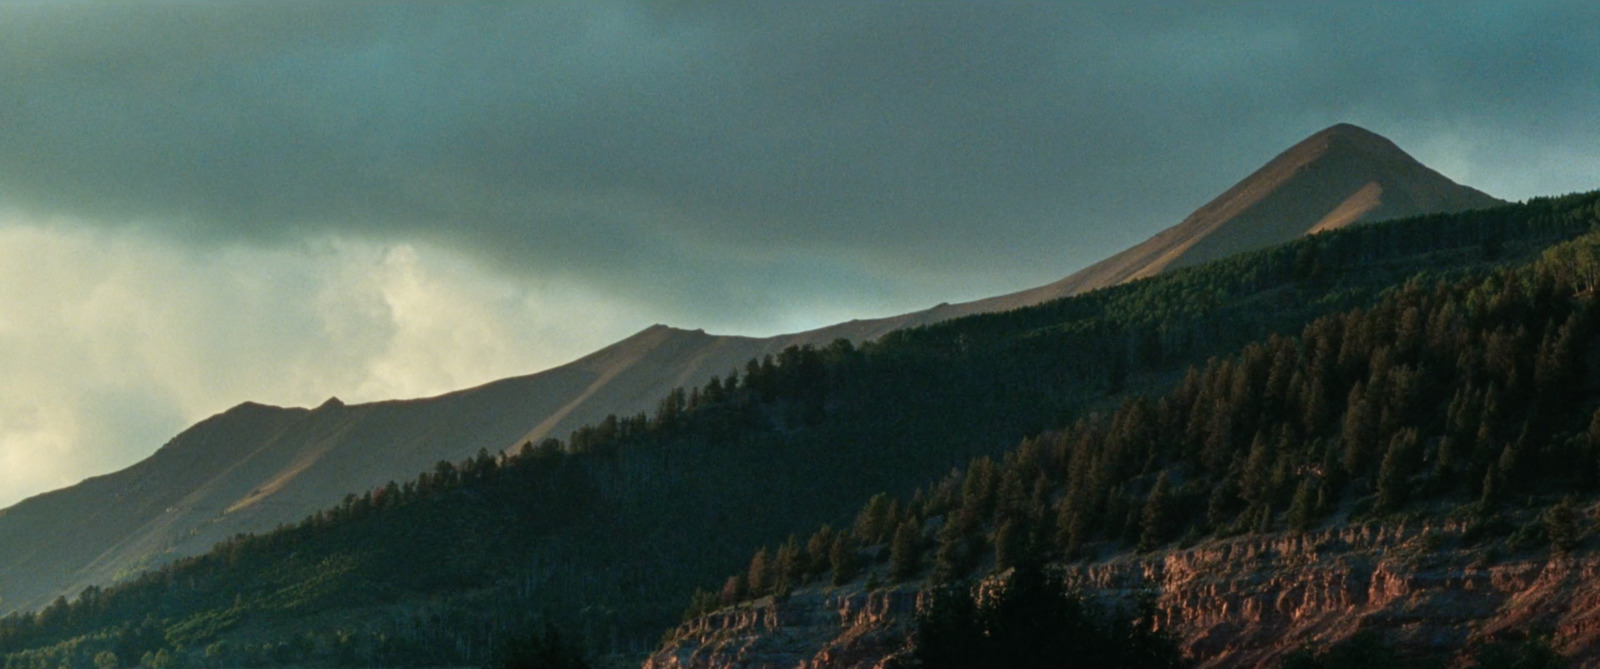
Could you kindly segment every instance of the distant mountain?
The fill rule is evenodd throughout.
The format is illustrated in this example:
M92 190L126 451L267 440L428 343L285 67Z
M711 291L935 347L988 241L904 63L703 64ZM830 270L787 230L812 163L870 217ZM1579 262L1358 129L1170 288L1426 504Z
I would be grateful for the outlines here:
M1388 139L1352 124L1337 124L1302 140L1177 224L1132 247L1047 286L945 308L947 317L1012 309L1080 293L1279 244L1301 236L1355 224L1435 213L1450 213L1495 206L1504 202L1477 190L1456 183L1415 160Z
M565 437L571 430L613 414L627 415L649 410L672 388L695 385L793 345L822 344L841 338L859 342L899 329L973 314L1011 310L1293 239L1300 235L1378 219L1492 206L1499 200L1455 183L1415 161L1388 140L1354 126L1337 125L1302 141L1180 223L1147 241L1046 287L880 319L852 321L801 333L763 338L712 335L657 325L567 365L432 398L345 406L334 399L315 409L286 409L247 403L192 426L146 460L125 470L32 498L0 513L0 611L38 608L50 600L182 556L196 554L237 533L267 530L337 503L344 495L411 478L440 460L458 461L482 450L495 452L547 437Z
M633 412L652 405L667 389L698 382L772 348L773 341L738 337L719 337L657 325L574 362L538 374L507 379L432 398L347 405L333 398L313 410L245 403L188 428L147 459L121 471L28 499L0 513L0 606L7 610L37 609L62 594L72 596L88 585L108 583L139 569L200 552L237 533L267 530L338 503L344 495L411 478L442 460L458 461L483 450L495 452L547 434L564 436L571 428L603 418L602 410Z

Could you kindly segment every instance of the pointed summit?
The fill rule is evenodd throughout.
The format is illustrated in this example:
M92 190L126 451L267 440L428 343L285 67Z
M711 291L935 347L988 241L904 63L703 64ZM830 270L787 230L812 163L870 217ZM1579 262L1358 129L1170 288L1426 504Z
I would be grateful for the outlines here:
M1373 155L1386 155L1394 158L1411 159L1408 155L1389 139L1358 126L1348 123L1338 123L1314 134L1295 146L1319 147L1325 150L1331 145L1337 144L1349 149Z
M1296 237L1365 222L1495 206L1504 202L1477 190L1456 183L1425 166L1383 136L1343 122L1317 132L1282 153L1176 225L1135 246L1047 287L1063 295L1078 293L1289 241Z
M904 327L972 314L1011 310L1158 274L1166 270L1193 265L1290 241L1297 237L1359 223L1496 206L1504 201L1454 182L1415 160L1389 139L1353 124L1340 123L1322 130L1297 143L1178 223L1145 241L1052 284L1015 293L927 310L879 322Z

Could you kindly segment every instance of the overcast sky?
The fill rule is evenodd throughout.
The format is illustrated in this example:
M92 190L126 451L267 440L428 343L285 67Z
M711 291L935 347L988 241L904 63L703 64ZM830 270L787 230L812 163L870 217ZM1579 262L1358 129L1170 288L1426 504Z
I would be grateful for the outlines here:
M1477 3L1179 3L506 3L371 4L340 2L0 3L0 505L138 461L190 423L247 399L290 406L428 395L556 366L654 323L760 336L992 295L1048 283L1167 227L1302 137L1342 120L1379 132L1446 176L1508 199L1600 188L1600 6L1590 1Z

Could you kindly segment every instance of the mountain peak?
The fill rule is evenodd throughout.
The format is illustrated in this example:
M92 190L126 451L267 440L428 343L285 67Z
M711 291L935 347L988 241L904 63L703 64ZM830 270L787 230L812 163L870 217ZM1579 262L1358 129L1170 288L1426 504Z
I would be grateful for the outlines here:
M1030 294L1045 291L1062 297L1289 241L1297 237L1366 222L1497 206L1504 201L1457 183L1417 161L1389 139L1352 123L1338 123L1304 138L1178 223L1144 242Z
M1355 141L1377 141L1393 146L1392 142L1385 137L1360 126L1346 122L1341 122L1330 126L1318 132L1307 138L1309 140L1322 137L1343 139Z
M1388 138L1356 125L1347 123L1339 123L1319 131L1296 144L1273 161L1275 163L1284 158L1291 162L1309 162L1331 155L1363 156L1368 159L1409 163L1427 169Z

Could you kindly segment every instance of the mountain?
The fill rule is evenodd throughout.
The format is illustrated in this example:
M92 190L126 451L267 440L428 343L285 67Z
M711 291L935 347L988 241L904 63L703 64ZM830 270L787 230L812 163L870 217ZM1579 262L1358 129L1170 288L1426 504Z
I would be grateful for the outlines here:
M441 460L460 461L483 449L492 453L567 433L611 414L627 415L650 410L672 388L695 386L795 345L823 345L840 338L860 343L903 328L1032 305L1242 251L1272 245L1303 234L1386 217L1452 211L1496 204L1500 201L1454 183L1423 166L1383 138L1353 126L1339 124L1302 141L1174 227L1141 244L1053 284L1031 290L880 319L857 320L805 332L766 338L711 335L657 325L562 367L426 399L346 405L333 400L314 410L242 405L187 429L149 458L130 468L24 501L0 513L0 611L38 608L55 598L176 558L195 554L236 533L262 531L333 505L347 494L410 478Z
M1472 188L1460 185L1415 160L1389 140L1353 124L1336 124L1297 143L1175 225L1142 242L1047 286L954 306L945 312L954 315L1000 311L1085 292L1281 243L1305 235L1368 222L1491 207L1504 202Z
M1075 590L1127 607L1144 597L1149 617L1201 667L1370 666L1566 666L1555 653L1572 658L1572 666L1600 667L1600 594L1591 583L1600 558L1592 521L1600 502L1600 320L1595 283L1600 234L1592 229L1574 240L1550 246L1529 263L1452 276L1432 272L1398 286L1373 305L1318 317L1293 336L1273 336L1196 367L1161 393L1128 399L1117 408L1029 439L999 458L979 458L913 497L874 497L844 529L870 558L774 568L769 547L747 562L750 587L694 598L690 618L645 665L647 669L718 669L731 666L883 667L888 656L917 649L917 617L946 595L941 587L1004 593L1010 572L1046 563ZM1567 197L1573 222L1600 223L1600 197ZM1285 661L1309 648L1334 662ZM1014 631L985 617L990 630ZM1405 663L1375 660L1392 652ZM835 536L825 525L810 536Z
M535 375L507 379L432 398L347 405L333 398L313 410L245 403L188 428L147 459L121 471L28 499L0 513L0 605L11 610L37 609L59 595L73 595L88 585L109 583L136 570L202 551L237 533L263 531L338 503L344 495L412 478L441 460L457 461L483 450L495 452L600 419L596 408L643 409L671 388L696 382L769 350L773 342L739 337L716 337L657 325L572 363Z
M1563 449L1538 448L1544 429L1565 433L1588 417L1567 410L1569 394L1537 393L1544 419L1529 427L1531 381L1570 378L1587 354L1573 317L1599 314L1568 294L1593 263L1568 263L1561 254L1590 246L1558 243L1591 230L1600 209L1591 195L1339 230L1187 270L1033 307L893 332L863 345L790 350L738 377L668 394L655 413L577 430L567 444L523 449L502 462L483 456L351 499L278 531L230 540L216 549L31 614L0 617L0 658L9 666L86 666L105 650L121 658L174 656L191 666L461 666L481 664L508 632L549 619L591 648L641 656L678 617L690 591L726 582L729 601L777 587L776 572L826 584L850 563L882 575L899 551L880 544L887 528L921 517L928 562L980 567L990 551L1015 557L1024 538L1105 555L1132 541L1170 544L1198 516L1240 533L1282 521L1286 492L1306 505L1304 477L1341 475L1318 500L1317 522L1358 514L1375 466L1379 496L1410 488L1424 504L1463 482L1492 485L1520 506L1525 485L1559 493L1600 469L1556 460L1598 452L1577 440L1552 440ZM1450 397L1449 374L1475 380L1446 414L1453 446L1434 440L1435 399ZM1342 457L1330 433L1362 436L1359 458ZM1149 478L1173 462L1201 468L1175 472L1164 496ZM1058 507L1063 532L1040 531L1038 507ZM1285 383L1284 403L1263 401L1262 390ZM1075 488L1106 504L1065 504ZM1433 470L1434 452L1449 453L1450 471ZM1504 479L1480 475L1486 458L1504 471ZM786 542L827 522L840 529ZM997 528L997 512L1028 524ZM719 598L704 593L693 598L700 611ZM1151 534L1147 517L1173 521ZM1539 261L1538 273L1504 268ZM1577 535L1549 530L1557 546ZM1535 540L1525 531L1501 550ZM1126 397L1166 391L1162 401Z

